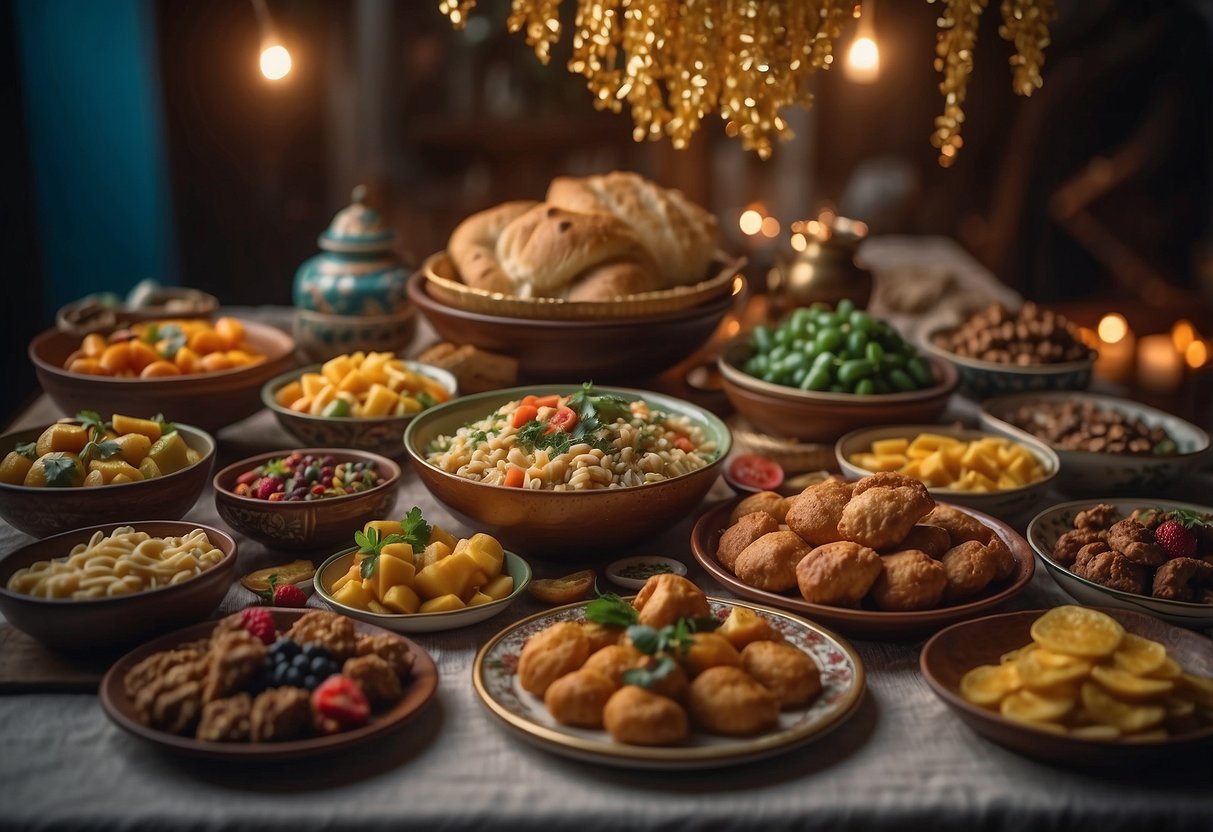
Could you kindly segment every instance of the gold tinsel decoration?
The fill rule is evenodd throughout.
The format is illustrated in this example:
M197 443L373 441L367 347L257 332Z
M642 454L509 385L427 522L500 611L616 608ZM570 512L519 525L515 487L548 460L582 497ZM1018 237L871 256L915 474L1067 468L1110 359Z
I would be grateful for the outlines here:
M809 81L814 72L832 65L834 48L845 21L860 11L856 0L577 0L569 71L584 76L597 108L619 112L627 101L634 123L633 137L638 141L669 137L676 148L684 148L709 112L719 113L728 136L740 136L743 145L765 159L772 154L774 138L787 139L792 135L779 110L790 105L812 106ZM950 166L962 144L963 105L972 68L979 22L988 0L942 0L935 66L944 75L939 87L945 99L943 114L936 119L931 141L940 151L940 165ZM1054 0L1002 0L1001 36L1015 45L1016 53L1011 59L1014 92L1026 96L1041 85L1043 51L1049 42L1048 25L1055 17ZM561 38L560 0L512 0L507 24L510 32L522 32L541 62L548 64L552 45ZM440 0L439 7L457 29L464 26L477 0Z

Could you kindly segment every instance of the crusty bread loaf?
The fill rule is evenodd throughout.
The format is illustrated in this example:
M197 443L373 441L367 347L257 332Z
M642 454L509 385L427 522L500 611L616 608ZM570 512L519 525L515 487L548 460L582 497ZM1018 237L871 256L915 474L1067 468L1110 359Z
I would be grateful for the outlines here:
M675 190L663 188L632 172L614 172L604 175L581 178L559 177L551 181L546 200L555 206L578 212L601 212L613 215L629 225L656 262L662 278L661 288L692 284L704 279L717 246L716 218Z
M502 270L514 284L514 294L520 296L565 297L577 279L590 270L608 263L630 264L630 268L616 268L610 279L600 278L604 286L617 281L630 287L629 291L645 291L655 288L656 267L636 236L625 223L608 214L600 213L589 214L570 211L540 202L505 226L497 240L496 257ZM591 289L587 294L601 294Z
M515 284L502 270L496 256L496 246L503 229L511 222L539 203L532 201L511 201L472 215L457 226L448 241L448 253L465 285L482 290L514 294Z

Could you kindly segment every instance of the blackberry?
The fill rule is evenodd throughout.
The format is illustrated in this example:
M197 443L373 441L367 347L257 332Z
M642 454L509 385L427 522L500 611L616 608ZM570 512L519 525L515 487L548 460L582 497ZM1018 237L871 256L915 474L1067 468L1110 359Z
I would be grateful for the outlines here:
M316 644L300 645L290 639L280 639L271 646L267 653L266 665L263 675L266 686L290 686L313 690L329 676L340 672L340 665L326 649Z

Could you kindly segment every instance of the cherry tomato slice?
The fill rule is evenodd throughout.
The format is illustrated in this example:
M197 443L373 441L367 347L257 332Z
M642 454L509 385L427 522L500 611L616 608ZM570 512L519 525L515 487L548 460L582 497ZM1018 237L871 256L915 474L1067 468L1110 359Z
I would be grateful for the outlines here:
M727 468L728 479L737 486L744 489L775 491L784 482L784 473L782 468L776 461L759 455L743 454L733 458Z
M551 433L559 430L570 431L574 428L578 421L578 417L576 412L567 406L559 406L556 411L548 420L548 426L545 433Z

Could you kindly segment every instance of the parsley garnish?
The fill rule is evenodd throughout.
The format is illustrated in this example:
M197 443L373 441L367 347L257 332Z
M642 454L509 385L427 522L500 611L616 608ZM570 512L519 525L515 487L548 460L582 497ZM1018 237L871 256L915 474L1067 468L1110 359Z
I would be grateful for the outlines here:
M649 657L641 666L626 670L622 675L622 680L625 685L633 685L649 689L653 687L677 668L677 663L669 656Z
M639 614L633 606L612 592L601 595L586 606L585 613L586 620L609 626L628 627L637 623Z
M426 547L430 540L432 528L424 519L419 507L414 506L400 522L404 533L400 534L393 534L381 539L379 530L373 527L365 532L356 532L354 536L355 543L359 546L358 552L365 555L360 566L360 575L365 579L373 576L380 554L385 546L395 543L408 543L415 551Z
M162 413L158 413L150 419L160 426L162 436L170 434L176 431L177 429L175 424L166 420Z
M414 549L423 549L429 544L432 531L432 527L424 519L420 508L415 505L401 521L401 525L404 532L404 541L410 543Z
M657 629L644 625L634 625L628 628L627 634L635 648L643 654L652 655L670 652L684 653L694 644L694 635L699 632L709 632L720 626L720 622L713 618L680 618L676 624Z
M115 440L106 440L98 441L95 437L85 445L80 454L81 459L109 459L121 453L121 447Z
M37 460L36 442L29 442L27 443L19 443L14 447L15 452L24 457L31 460Z
M97 411L89 410L82 410L76 414L76 419L80 421L85 428L93 432L94 437L104 435L110 428L110 424L102 419L100 415Z
M78 462L61 452L47 455L42 459L48 487L70 487L74 485L75 475L77 471Z
M180 349L187 345L187 336L178 324L166 324L158 328L156 338L159 343L158 350L165 359L172 359Z

